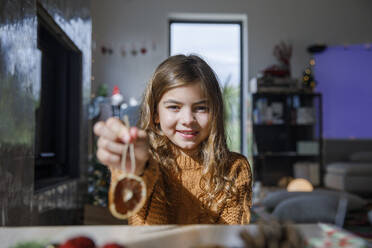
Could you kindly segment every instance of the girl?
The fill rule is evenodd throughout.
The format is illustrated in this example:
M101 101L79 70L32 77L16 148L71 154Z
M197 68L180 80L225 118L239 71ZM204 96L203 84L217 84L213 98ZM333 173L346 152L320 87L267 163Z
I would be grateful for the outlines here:
M125 143L132 142L135 148L136 168L136 174L142 177L147 186L147 198L144 207L135 215L128 220L131 225L152 224L245 224L250 222L251 192L252 175L249 163L244 156L229 151L227 147L224 127L223 102L221 91L214 72L204 60L194 55L188 56L178 55L170 57L159 65L147 87L142 105L140 123L139 128L134 127L127 129L119 119L111 118L104 122L97 123L94 127L95 134L99 136L97 155L98 159L110 169L113 178L118 175L120 168L122 151ZM126 165L130 164L128 155Z

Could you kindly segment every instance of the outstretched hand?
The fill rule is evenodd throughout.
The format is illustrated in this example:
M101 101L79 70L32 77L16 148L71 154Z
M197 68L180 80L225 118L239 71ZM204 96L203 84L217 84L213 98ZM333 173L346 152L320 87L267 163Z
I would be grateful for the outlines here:
M126 158L122 158L122 154L126 143L134 143L134 148L136 165L135 174L137 175L141 175L144 169L144 167L150 156L149 151L149 146L147 134L144 130L139 129L136 127L130 127L129 129L118 119L113 117L104 122L102 121L96 123L94 126L94 132L99 138L97 142L97 158L113 172L116 171L121 170L121 163L122 159L126 159L126 172L131 172L131 163L128 151Z

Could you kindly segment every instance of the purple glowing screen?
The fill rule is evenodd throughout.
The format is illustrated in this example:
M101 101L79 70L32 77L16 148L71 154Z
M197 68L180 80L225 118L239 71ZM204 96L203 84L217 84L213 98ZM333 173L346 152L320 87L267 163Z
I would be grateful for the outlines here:
M327 139L372 139L372 46L364 45L353 45L348 47L340 46L333 46L329 47L323 52L315 55L314 77L317 83L316 90L323 94L323 137Z

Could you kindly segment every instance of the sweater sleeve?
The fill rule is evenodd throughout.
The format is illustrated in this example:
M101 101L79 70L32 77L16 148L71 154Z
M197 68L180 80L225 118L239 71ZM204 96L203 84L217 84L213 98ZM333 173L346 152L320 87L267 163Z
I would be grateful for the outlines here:
M163 224L167 221L163 219L166 218L166 213L162 213L165 211L165 202L163 198L165 198L161 192L164 192L163 187L162 178L158 163L154 160L150 159L148 167L145 171L142 177L146 185L147 194L146 195L147 198L145 203L141 210L131 217L129 219L129 224L132 225L157 224Z
M231 172L233 180L237 190L237 197L233 200L227 202L222 211L220 217L219 223L224 224L247 224L250 222L251 212L250 212L252 201L252 177L251 168L249 163L245 157L239 155L239 158L234 161L233 163Z

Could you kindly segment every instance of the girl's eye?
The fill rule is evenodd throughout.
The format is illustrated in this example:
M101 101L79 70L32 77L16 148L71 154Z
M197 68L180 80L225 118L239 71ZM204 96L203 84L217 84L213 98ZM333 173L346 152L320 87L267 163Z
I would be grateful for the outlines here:
M179 110L179 106L175 105L172 105L165 107L170 110L175 111Z
M207 112L209 111L207 110L209 110L207 106L197 106L195 109L196 112L204 112L202 113Z

